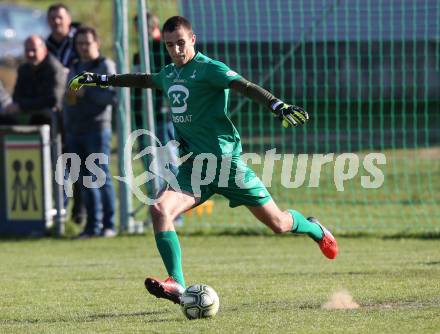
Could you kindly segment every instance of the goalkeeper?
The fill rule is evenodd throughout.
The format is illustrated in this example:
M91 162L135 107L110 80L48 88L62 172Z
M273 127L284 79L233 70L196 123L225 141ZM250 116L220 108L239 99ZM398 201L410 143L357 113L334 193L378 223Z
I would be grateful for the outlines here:
M241 142L238 132L227 115L229 88L267 107L281 122L284 127L296 127L308 121L309 117L303 108L285 103L275 97L269 92L245 79L222 63L211 59L195 50L196 37L188 20L180 16L173 16L163 24L162 33L166 48L173 63L163 67L159 73L150 74L140 73L136 74L102 75L86 72L75 77L69 82L70 89L78 89L82 86L111 86L161 89L168 96L177 139L180 145L181 156L191 153L194 156L205 153L213 154L220 160L225 157L230 158L230 172L227 180L220 182L218 174L220 167L218 163L212 183L195 190L191 181L194 159L189 159L179 166L177 178L181 191L167 188L161 193L160 202L151 206L156 244L169 276L166 280L147 277L145 283L147 290L156 297L163 298L179 303L185 284L182 268L181 248L173 223L174 219L180 214L202 203L215 193L225 196L230 202L230 207L245 205L255 217L276 233L292 232L298 234L306 234L314 240L327 258L333 259L337 256L338 248L335 238L314 218L305 218L300 212L293 210L280 210L261 181L249 167L240 160ZM238 187L236 178L246 181Z

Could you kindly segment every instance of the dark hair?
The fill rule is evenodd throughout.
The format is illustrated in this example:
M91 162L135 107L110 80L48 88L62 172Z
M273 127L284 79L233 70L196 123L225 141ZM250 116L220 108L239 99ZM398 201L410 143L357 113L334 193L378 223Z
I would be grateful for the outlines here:
M90 33L93 37L95 41L99 42L99 37L97 32L95 28L88 26L79 26L79 27L76 31L74 37L74 44L76 44L77 35Z
M50 12L58 10L63 9L68 13L70 14L70 10L69 9L65 4L61 3L57 3L50 6L47 11L47 15L51 14L50 13Z
M179 27L183 27L188 30L192 32L192 26L190 22L185 18L181 16L173 16L166 20L164 24L162 29L162 33L167 32L172 32L179 28Z

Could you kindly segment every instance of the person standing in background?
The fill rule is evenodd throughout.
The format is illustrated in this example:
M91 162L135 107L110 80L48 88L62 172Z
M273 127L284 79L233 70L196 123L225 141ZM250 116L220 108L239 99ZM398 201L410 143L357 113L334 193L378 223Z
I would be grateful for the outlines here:
M73 63L79 59L78 53L75 48L73 39L79 25L78 23L72 23L71 15L67 6L61 3L58 3L50 6L47 11L47 19L51 32L46 40L46 44L49 51L52 54L66 67L70 67Z
M35 35L31 35L24 42L26 62L19 66L17 78L13 94L13 103L9 105L8 112L15 113L24 121L19 123L34 125L51 124L52 112L61 110L62 101L65 89L67 71L59 61L49 53L42 37Z
M79 237L84 239L96 236L111 237L116 236L115 223L115 195L111 176L109 168L111 148L111 130L112 110L115 100L116 94L114 89L107 90L95 87L89 87L82 91L66 91L63 113L64 126L66 134L66 152L75 153L81 158L80 181L85 176L92 177L92 184L86 185L80 185L87 212L86 226ZM116 67L113 61L100 55L100 42L96 31L93 27L82 26L77 31L74 38L75 45L80 58L79 62L72 65L68 77L71 78L84 71L94 71L98 73L116 73ZM95 159L94 163L105 173L105 180L101 186L96 183L101 182L96 176L91 174L85 166L86 159L92 154L105 155L107 162Z
M49 52L54 56L67 68L68 68L80 59L75 47L73 39L78 27L80 26L79 23L73 23L70 12L67 6L61 3L50 5L47 11L47 19L51 32L46 40L46 44ZM80 187L75 183L73 186L73 204L71 214L72 219L76 224L80 224L86 219L86 212L84 204L82 202ZM61 133L64 141L63 128L61 126ZM64 206L67 206L67 198L66 196ZM57 120L60 124L64 123L61 120Z

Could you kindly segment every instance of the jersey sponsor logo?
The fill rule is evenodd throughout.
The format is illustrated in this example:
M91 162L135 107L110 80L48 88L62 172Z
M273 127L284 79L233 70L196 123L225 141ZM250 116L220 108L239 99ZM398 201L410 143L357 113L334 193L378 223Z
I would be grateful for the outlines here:
M172 85L168 90L167 94L171 105L171 109L172 113L184 113L187 109L187 104L186 102L189 96L189 91L185 86L181 85Z
M231 70L230 70L226 72L226 75L230 77L238 75L237 74L235 71Z
M186 116L180 115L172 115L172 119L174 123L190 123L192 120L192 115L184 115Z

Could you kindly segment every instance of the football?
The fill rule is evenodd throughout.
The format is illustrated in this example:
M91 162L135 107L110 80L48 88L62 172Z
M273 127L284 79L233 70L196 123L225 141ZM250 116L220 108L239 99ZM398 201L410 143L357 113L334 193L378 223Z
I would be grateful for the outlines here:
M190 286L186 288L181 298L181 308L185 316L189 319L196 319L213 317L217 314L219 307L219 298L217 294L214 289L207 285L203 284L196 284Z

